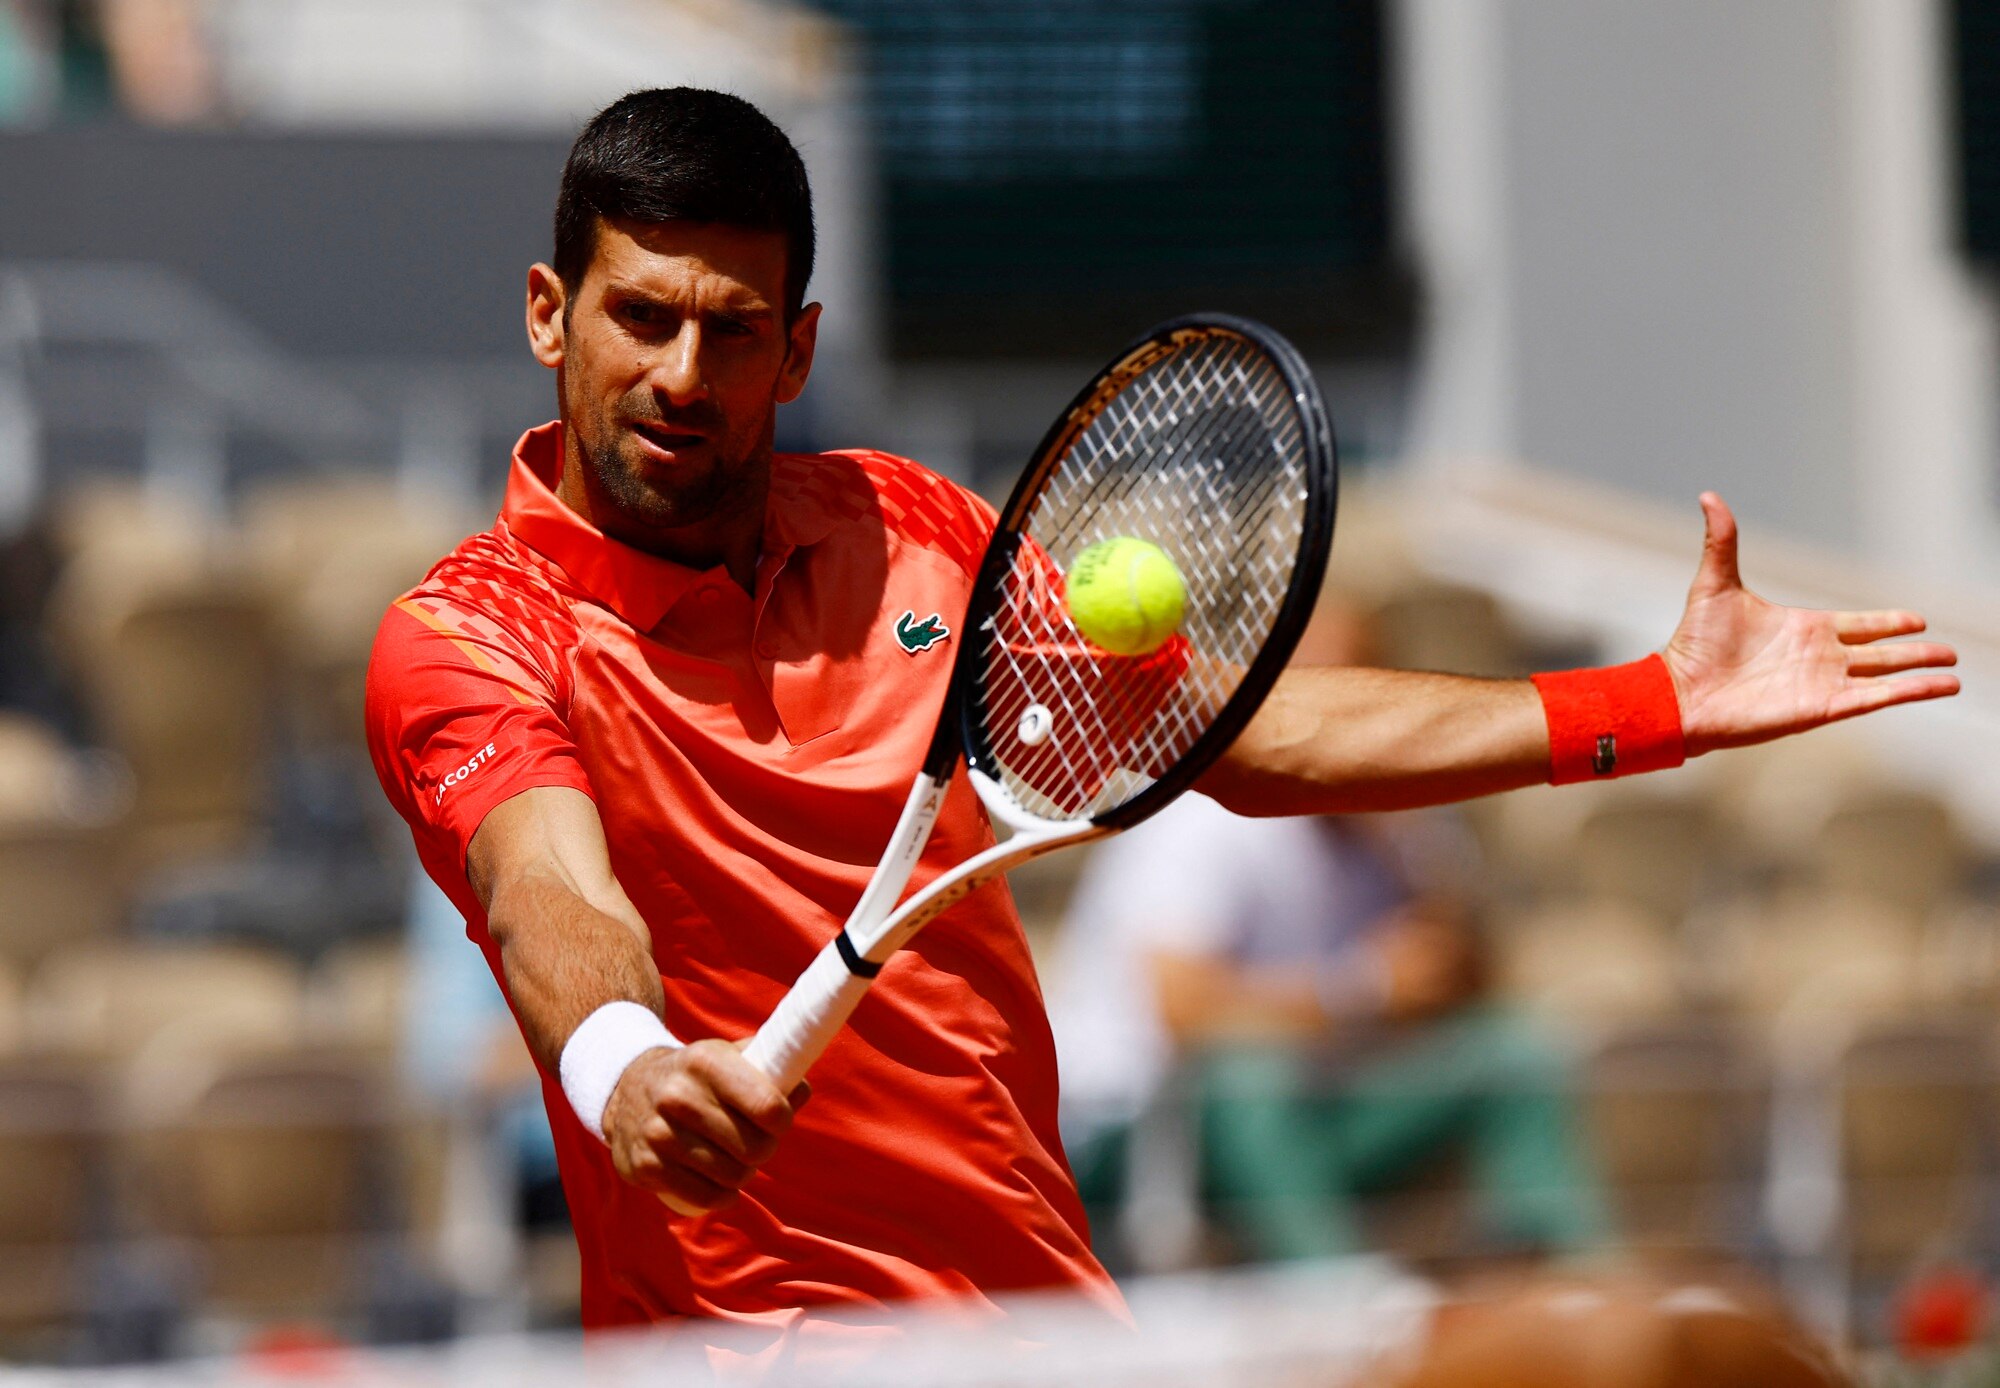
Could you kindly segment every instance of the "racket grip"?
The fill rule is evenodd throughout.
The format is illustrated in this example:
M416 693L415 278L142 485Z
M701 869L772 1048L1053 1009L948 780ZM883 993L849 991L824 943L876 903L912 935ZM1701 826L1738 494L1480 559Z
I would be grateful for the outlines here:
M781 1092L788 1092L798 1083L844 1025L871 982L850 972L834 943L829 943L804 971L743 1052L747 1060L772 1079Z

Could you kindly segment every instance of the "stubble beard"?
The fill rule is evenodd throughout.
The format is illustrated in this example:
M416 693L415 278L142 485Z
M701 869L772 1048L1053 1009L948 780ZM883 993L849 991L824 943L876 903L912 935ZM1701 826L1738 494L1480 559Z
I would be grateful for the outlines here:
M596 447L580 436L577 440L579 458L600 496L614 509L629 531L640 534L679 530L723 518L734 518L740 510L753 506L762 510L764 480L768 477L774 422L768 419L750 441L713 440L712 465L704 477L668 492L647 478L649 465L636 451L623 427L601 420L600 435L617 441L608 446Z

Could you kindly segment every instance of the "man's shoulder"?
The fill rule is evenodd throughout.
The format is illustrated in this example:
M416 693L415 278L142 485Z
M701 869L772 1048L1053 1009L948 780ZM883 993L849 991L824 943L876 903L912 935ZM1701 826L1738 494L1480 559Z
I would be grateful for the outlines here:
M875 449L839 449L816 454L779 454L774 461L773 483L810 496L841 520L873 520L905 544L944 555L969 574L975 571L995 526L995 511L980 495L913 459Z
M422 580L392 603L384 619L385 631L404 616L420 630L511 647L550 670L563 663L562 656L580 640L572 599L560 572L498 526L470 536L432 566Z

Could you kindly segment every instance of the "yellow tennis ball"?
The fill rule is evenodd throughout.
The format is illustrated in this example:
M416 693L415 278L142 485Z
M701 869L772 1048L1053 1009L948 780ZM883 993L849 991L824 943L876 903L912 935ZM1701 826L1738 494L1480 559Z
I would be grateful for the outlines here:
M1176 633L1185 614L1186 584L1172 560L1157 545L1132 537L1114 537L1087 547L1072 564L1067 575L1067 603L1076 628L1094 645L1119 656L1143 655L1157 649Z

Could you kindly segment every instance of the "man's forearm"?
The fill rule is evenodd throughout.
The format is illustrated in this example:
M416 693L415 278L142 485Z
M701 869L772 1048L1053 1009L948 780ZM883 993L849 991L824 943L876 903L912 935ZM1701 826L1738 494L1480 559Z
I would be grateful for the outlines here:
M559 881L528 877L496 893L489 909L489 929L499 947L507 985L530 1049L549 1074L557 1074L562 1049L579 1024L606 1003L628 999L660 1014L664 999L656 964L629 924L593 907Z
M1287 670L1231 750L1199 781L1198 788L1238 814L1277 815L1395 810L1451 802L1543 782L1549 775L1549 729L1535 685L1525 680L1490 680L1426 673L1349 668L1312 668Z

